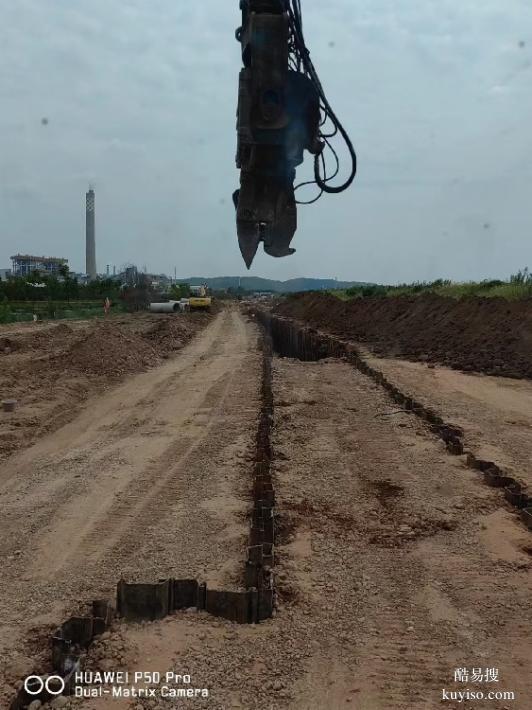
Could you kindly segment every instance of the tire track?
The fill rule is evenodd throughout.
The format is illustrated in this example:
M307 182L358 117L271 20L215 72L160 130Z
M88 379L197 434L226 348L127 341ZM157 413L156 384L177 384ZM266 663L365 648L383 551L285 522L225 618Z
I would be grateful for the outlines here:
M492 490L479 485L460 460L447 456L443 443L435 442L419 421L400 411L393 418L380 416L392 407L385 393L370 380L342 362L307 363L280 358L275 365L276 421L274 442L277 474L276 488L281 519L280 576L278 587L287 609L279 611L292 637L309 650L293 680L285 685L286 699L278 706L298 710L353 706L375 710L424 710L441 707L442 688L455 689L452 672L460 666L498 665L505 688L515 690L522 700L530 693L530 683L518 672L531 650L524 625L510 653L507 637L499 619L494 623L493 608L512 609L512 618L531 618L532 607L526 593L515 593L516 583L532 591L523 575L529 565L519 546L519 530L514 522L502 558L487 547L474 514L496 511L499 504ZM296 652L285 654L277 649L286 668Z
M212 428L218 424L217 418L222 409L228 393L233 385L234 374L228 378L224 375L221 380L215 383L207 392L201 408L210 410L209 421L200 427L200 436L183 434L174 441L154 464L145 468L141 475L135 479L134 490L128 490L107 512L103 521L92 530L87 540L82 542L78 552L85 558L97 562L111 549L119 547L122 555L126 555L137 543L136 538L140 537L146 528L156 526L164 517L167 510L180 501L182 505L189 502L188 492L183 485L183 473L190 459L211 435ZM147 514L151 510L153 517Z
M14 458L4 480L10 480L0 494L4 512L3 532L10 545L2 547L5 573L0 579L0 653L7 659L19 636L41 623L56 623L77 608L78 600L111 596L122 571L131 579L168 574L214 577L225 583L242 565L248 529L245 496L249 489L246 457L253 442L259 405L260 357L256 349L257 330L236 311L225 310L173 360L136 377L90 402L75 420Z

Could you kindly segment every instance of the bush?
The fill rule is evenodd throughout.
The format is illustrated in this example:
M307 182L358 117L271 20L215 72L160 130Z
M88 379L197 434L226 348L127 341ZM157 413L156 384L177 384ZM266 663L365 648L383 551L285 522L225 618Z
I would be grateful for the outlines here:
M527 267L510 276L507 282L499 279L488 279L478 282L470 282L454 283L450 280L438 279L431 282L415 282L410 284L388 285L368 285L354 286L344 291L331 292L342 299L411 296L432 293L436 295L454 298L489 297L500 297L509 300L515 300L532 298L532 275Z
M4 304L0 304L0 323L9 323L13 321L13 314L9 306Z

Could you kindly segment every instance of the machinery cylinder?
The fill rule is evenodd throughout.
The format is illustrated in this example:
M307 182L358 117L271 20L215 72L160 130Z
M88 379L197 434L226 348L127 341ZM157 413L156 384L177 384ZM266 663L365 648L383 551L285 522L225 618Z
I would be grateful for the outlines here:
M179 302L171 301L172 302L154 303L150 303L150 312L157 313L169 313L178 312L180 309Z

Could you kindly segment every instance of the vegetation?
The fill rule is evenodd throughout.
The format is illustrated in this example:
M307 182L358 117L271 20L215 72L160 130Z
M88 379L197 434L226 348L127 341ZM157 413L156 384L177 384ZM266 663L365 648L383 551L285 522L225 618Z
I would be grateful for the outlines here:
M120 299L122 294L120 284L110 279L100 279L87 284L81 284L70 276L65 266L60 272L59 277L34 272L27 277L11 278L5 281L0 279L0 323L31 320L36 316L40 319L86 318L102 314L104 300L108 297L114 310L122 308Z
M152 291L150 282L148 278L145 274L140 273L136 275L135 283L125 285L121 291L119 296L125 308L129 312L136 312L147 308L152 298Z
M356 298L376 297L381 298L403 296L415 296L427 293L454 298L481 297L500 297L509 300L516 300L532 298L532 275L527 267L505 280L486 280L479 282L456 283L449 280L440 279L430 282L416 282L411 284L389 285L380 285L376 284L355 286L341 291L330 291L336 296L345 300Z
M68 302L72 300L81 301L103 300L107 297L113 300L118 298L121 284L111 279L99 279L86 284L81 284L75 279L70 276L67 269L63 268L59 278L51 275L45 275L35 272L26 277L10 278L6 281L0 280L0 302L10 301L64 301Z
M68 302L46 301L47 302L29 303L0 303L0 323L6 323L28 321L32 321L35 314L39 320L52 319L63 319L88 318L103 315L103 305L100 301L94 302L80 302L72 301ZM113 310L121 309L121 305L115 305Z
M190 295L190 285L186 283L179 283L171 286L168 293L168 298L171 300L179 300L182 298L188 298Z
M86 283L80 283L69 274L67 267L61 268L58 276L42 274L36 271L25 277L8 278L4 281L0 279L0 323L31 320L36 316L40 319L84 318L103 314L104 300L109 299L112 311L124 311L135 312L146 308L155 295L161 298L173 298L177 300L190 295L190 286L185 283L170 287L170 292L165 291L154 295L149 277L131 266L125 283L109 278L102 278Z

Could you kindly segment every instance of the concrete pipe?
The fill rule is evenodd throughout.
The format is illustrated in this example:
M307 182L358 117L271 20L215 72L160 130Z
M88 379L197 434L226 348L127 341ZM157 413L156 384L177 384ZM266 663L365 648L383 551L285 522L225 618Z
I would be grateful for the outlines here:
M150 303L150 312L157 313L172 313L180 311L179 302L171 301L172 302L158 303Z

